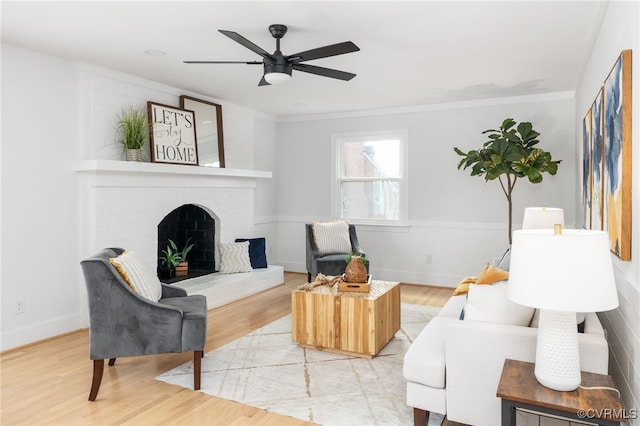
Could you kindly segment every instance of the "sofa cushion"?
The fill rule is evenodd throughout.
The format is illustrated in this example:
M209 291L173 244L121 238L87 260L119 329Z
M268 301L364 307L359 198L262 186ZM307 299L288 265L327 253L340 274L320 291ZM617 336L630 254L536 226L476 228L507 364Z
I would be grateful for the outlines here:
M458 319L463 309L466 302L466 298L465 294L460 296L452 296L443 307L438 314L438 317L451 318Z
M467 302L464 308L464 320L523 326L527 328L536 309L518 304L508 299L507 295L508 291L508 281L501 281L491 285L471 285L469 291L467 298Z
M411 345L404 357L403 368L403 374L405 379L409 381L418 383L435 388L445 388L445 349L447 326L451 321L457 321L457 319L438 316L430 321L428 325L423 329Z

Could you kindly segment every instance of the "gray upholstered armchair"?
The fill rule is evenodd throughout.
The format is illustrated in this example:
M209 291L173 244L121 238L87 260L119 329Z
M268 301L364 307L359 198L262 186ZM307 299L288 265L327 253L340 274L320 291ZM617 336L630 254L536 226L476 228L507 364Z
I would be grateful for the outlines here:
M315 241L313 234L313 224L305 224L306 232L306 265L308 273L308 282L319 273L326 275L339 275L343 274L347 265L345 258L349 253L340 253L321 255ZM351 245L351 253L365 255L361 249L358 240L355 225L349 223L349 234ZM365 265L368 272L369 268L368 261Z
M109 359L109 365L114 366L117 357L121 357L194 351L194 389L200 389L200 379L201 361L206 340L207 316L206 297L201 295L187 296L183 289L162 284L162 296L158 302L154 302L139 295L129 287L109 260L121 254L125 250L118 248L108 248L81 262L87 290L89 303L90 337L90 357L93 361L93 377L89 400L95 400L101 383L105 359Z

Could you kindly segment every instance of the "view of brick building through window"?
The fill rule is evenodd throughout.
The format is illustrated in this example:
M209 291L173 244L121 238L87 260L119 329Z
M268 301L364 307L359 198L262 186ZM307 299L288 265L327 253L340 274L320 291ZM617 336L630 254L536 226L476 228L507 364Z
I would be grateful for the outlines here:
M340 213L342 218L384 220L396 221L400 219L400 197L402 181L402 155L401 138L393 135L377 135L377 137L352 137L338 138L339 162L338 178L339 184Z

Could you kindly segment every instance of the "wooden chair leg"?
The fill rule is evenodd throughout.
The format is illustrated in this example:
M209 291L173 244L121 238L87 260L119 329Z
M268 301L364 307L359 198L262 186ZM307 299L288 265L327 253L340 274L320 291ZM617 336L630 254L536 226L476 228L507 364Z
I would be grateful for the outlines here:
M116 359L117 358L112 358L110 359L109 360L108 365L111 366L115 365Z
M203 357L203 351L194 351L194 390L200 390L201 386L201 361Z
M93 375L92 384L89 397L89 401L93 401L96 399L100 386L103 374L104 366L104 360L94 360L93 364Z
M310 272L308 272L307 275L307 282L311 282L312 278Z
M429 411L424 410L417 408L414 407L413 412L414 422L414 426L424 426L427 424L429 416Z

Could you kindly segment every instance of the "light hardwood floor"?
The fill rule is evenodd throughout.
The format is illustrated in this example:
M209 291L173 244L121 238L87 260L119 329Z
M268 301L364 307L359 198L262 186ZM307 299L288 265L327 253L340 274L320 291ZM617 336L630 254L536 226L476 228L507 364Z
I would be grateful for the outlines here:
M84 329L52 338L0 354L1 403L0 425L256 425L306 425L310 423L154 380L156 376L192 359L192 353L158 355L118 359L114 367L105 366L103 381L96 402L87 401L92 375L92 365L88 353L88 330ZM206 353L290 313L290 291L306 281L306 274L285 272L285 284L254 296L209 311ZM452 294L452 289L447 288L402 284L401 297L403 302L442 307Z

